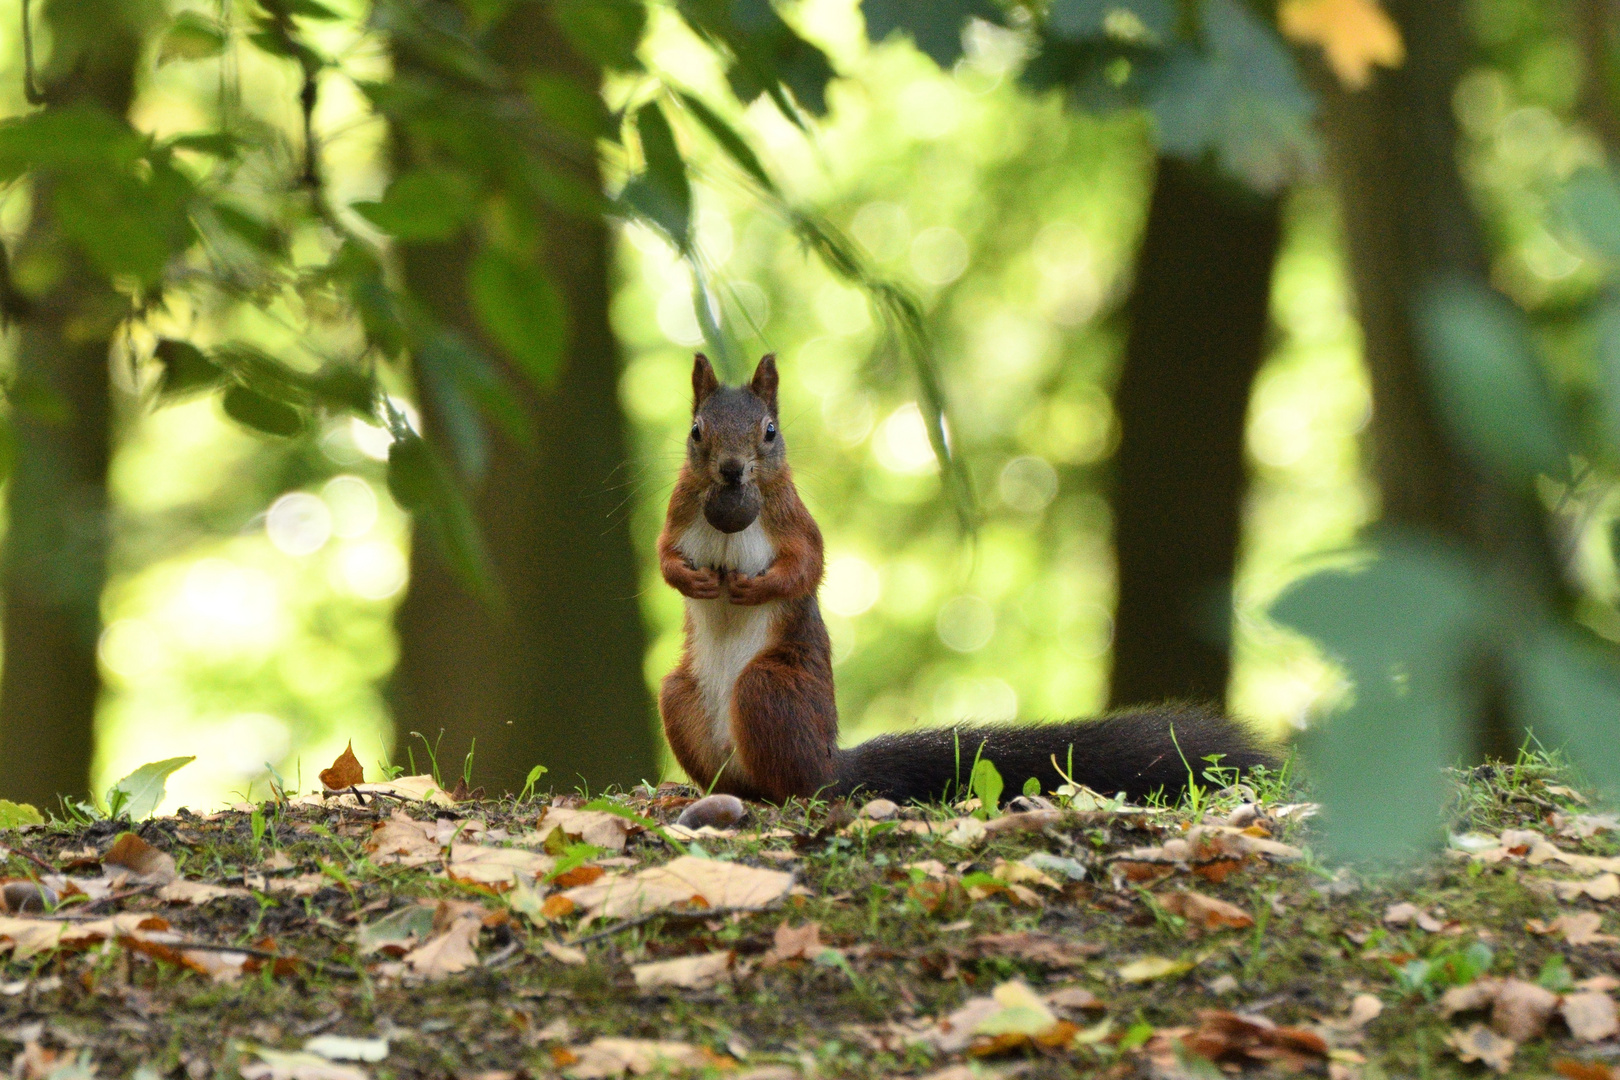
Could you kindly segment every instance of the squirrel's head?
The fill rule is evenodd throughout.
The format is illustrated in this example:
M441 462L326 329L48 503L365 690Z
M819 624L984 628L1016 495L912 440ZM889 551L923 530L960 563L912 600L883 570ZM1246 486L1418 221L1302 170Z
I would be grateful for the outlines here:
M777 404L778 377L774 355L763 356L749 384L739 387L721 386L707 357L697 354L693 371L693 418L687 441L687 468L701 485L704 517L716 529L727 534L743 531L756 520L763 503L762 489L769 490L785 473L785 444L778 427Z

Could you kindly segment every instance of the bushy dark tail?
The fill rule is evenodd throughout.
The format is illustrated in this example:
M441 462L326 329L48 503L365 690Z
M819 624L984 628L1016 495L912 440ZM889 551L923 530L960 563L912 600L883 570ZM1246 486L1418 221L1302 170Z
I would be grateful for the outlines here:
M1043 793L1052 791L1064 782L1052 760L1076 782L1108 796L1122 791L1137 802L1157 792L1173 800L1186 790L1190 777L1203 785L1210 755L1220 755L1219 767L1244 773L1258 765L1275 767L1276 761L1241 724L1212 711L1187 706L1167 706L1115 714L1095 720L1039 724L960 725L882 735L839 754L837 794L888 798L900 803L937 801L966 791L976 758L993 761L1005 784L1003 799L1018 795L1029 776L1039 779Z

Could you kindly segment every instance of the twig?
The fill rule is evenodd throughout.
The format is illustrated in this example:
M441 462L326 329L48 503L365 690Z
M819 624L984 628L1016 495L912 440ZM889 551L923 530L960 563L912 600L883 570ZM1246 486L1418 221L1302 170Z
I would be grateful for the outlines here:
M81 906L76 914L86 913L105 904L115 903L122 900L150 893L160 889L163 885L154 882L146 885L116 893L110 893L98 899L89 902Z

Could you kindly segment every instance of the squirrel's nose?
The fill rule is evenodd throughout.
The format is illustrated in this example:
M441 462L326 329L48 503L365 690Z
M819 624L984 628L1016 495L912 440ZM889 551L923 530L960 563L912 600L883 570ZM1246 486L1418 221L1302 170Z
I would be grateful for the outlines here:
M719 465L718 470L722 480L728 485L735 485L740 483L744 470L744 465L739 459L723 459Z

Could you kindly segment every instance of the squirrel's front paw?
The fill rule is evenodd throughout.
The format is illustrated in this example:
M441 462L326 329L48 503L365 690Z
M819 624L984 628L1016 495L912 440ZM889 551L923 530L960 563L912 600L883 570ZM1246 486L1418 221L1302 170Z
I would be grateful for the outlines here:
M713 568L690 569L684 576L678 588L686 596L696 599L717 599L721 594L721 575Z
M771 598L762 576L747 576L733 573L726 582L730 600L734 604L750 606L760 604Z

